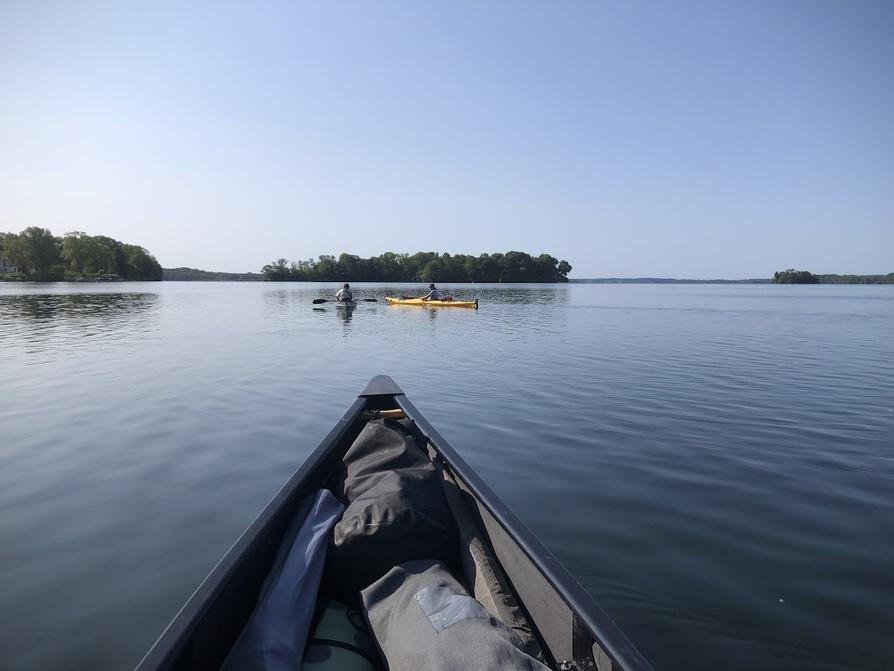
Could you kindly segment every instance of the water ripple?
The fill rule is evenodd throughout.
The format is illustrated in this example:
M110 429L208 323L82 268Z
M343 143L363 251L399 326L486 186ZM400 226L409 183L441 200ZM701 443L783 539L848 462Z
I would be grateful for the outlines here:
M894 292L890 287L582 286L470 286L450 288L457 296L478 295L481 310L412 310L367 303L352 311L311 308L311 299L331 294L333 288L311 285L162 283L116 285L0 285L0 565L0 612L17 614L0 629L0 658L12 668L127 668L134 663L220 555L333 424L368 378L383 371L395 377L425 414L584 584L650 659L662 669L892 668L894 659L888 640L894 615L894 527ZM419 292L420 286L357 285L360 297Z

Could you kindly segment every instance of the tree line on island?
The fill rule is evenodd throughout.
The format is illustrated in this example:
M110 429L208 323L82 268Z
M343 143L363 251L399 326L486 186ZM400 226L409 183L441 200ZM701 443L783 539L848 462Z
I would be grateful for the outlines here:
M0 233L0 278L36 281L76 281L102 279L145 280L162 280L162 268L158 261L143 247L121 242L105 236L91 236L81 232L69 232L60 237L55 236L46 228L30 227L19 233Z
M886 275L862 275L816 274L803 270L790 269L783 271L774 272L773 283L780 284L894 284L894 272Z
M566 260L559 260L548 254L533 256L524 252L510 251L505 253L470 255L429 252L419 252L412 254L388 252L368 258L347 254L336 256L323 255L316 260L292 261L282 258L262 268L263 279L270 281L351 281L467 283L471 282L502 283L532 282L541 283L554 283L567 282L572 267Z

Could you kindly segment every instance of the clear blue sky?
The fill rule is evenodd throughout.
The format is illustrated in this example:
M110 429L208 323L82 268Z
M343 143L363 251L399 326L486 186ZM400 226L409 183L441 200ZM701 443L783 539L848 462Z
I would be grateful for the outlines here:
M473 253L514 249L551 253L572 262L575 276L753 277L792 266L819 272L894 272L894 2L863 0L652 2L249 2L56 2L4 0L0 5L0 230L18 231L29 225L102 234L146 246L167 267L184 265L230 271L254 270L280 255L294 259L345 251L358 254L427 250Z

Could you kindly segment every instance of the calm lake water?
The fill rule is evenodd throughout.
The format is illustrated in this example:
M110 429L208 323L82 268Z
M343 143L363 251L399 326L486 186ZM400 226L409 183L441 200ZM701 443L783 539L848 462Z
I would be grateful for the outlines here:
M112 285L0 285L0 666L4 669L126 669L133 666L211 567L353 401L370 376L392 375L423 413L587 588L658 669L892 669L894 659L894 286L545 285L450 287L457 296L476 294L481 310L427 310L364 303L351 313L310 304L335 288L304 284L129 283ZM357 297L422 289L397 286L357 285Z

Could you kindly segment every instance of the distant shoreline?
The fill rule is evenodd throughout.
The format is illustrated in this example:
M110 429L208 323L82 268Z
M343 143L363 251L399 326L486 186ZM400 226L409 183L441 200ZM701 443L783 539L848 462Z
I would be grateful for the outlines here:
M247 272L245 273L237 273L209 271L186 267L180 267L176 268L162 268L162 281L264 281L264 276L260 273Z
M647 277L633 278L595 278L569 279L569 283L590 284L754 284L822 284L826 285L841 284L848 284L853 285L894 284L894 273L883 275L868 275L814 274L804 271L788 270L777 274L772 278L726 279L686 279Z
M686 284L759 285L774 284L773 278L723 279L699 279L648 277L607 277L605 278L569 278L567 283L574 284ZM256 282L265 281L262 273L236 273L207 271L191 268L166 269L162 273L161 281L230 282ZM884 276L878 275L818 275L816 284L894 284L894 274ZM31 281L20 275L13 276L0 274L0 282L22 282ZM380 280L376 283L388 282L398 284L407 284L408 280ZM322 281L291 280L287 283L319 283ZM443 284L480 284L473 282L449 282ZM93 283L94 281L82 279L76 283ZM122 279L113 283L141 281ZM503 282L502 284L523 284L527 282Z
M741 279L693 279L659 278L644 277L638 278L623 278L611 277L609 278L595 278L569 279L569 283L590 284L769 284L774 283L772 279L763 278Z

